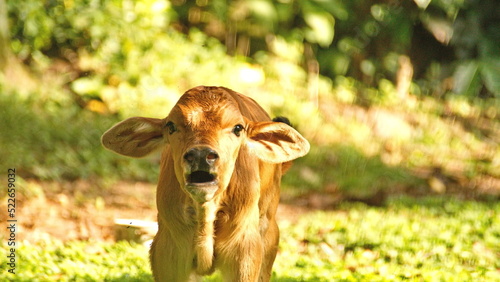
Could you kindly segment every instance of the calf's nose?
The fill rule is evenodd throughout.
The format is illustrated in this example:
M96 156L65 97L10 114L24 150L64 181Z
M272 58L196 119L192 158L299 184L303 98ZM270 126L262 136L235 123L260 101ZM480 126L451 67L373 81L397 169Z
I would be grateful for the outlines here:
M191 171L210 171L210 169L215 163L219 158L218 153L214 150L208 147L195 147L188 150L184 155L184 159L189 166L191 167Z

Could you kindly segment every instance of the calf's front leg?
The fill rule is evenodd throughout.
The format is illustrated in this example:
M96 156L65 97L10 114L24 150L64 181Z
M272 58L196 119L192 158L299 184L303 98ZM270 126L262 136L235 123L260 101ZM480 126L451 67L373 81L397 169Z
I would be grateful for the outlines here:
M159 229L152 243L150 251L150 258L152 270L155 281L170 281L175 282L198 281L202 281L202 278L193 271L193 259L194 255L190 241L190 240L186 238L190 236L178 236L181 238L186 240L179 240L179 238L172 238L171 233L159 223Z
M221 249L216 253L220 254L220 258L219 265L224 281L231 282L235 281L242 282L255 282L260 281L259 279L263 261L264 249L261 236L258 231L244 230L239 238L233 238L233 243L228 244Z

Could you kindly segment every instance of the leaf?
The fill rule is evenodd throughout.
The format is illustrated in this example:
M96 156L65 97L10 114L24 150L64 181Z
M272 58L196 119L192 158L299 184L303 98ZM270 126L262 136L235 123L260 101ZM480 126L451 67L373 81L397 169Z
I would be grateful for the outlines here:
M315 0L312 4L316 5L319 8L333 15L336 19L344 21L348 19L349 15L349 12L346 8L346 4L345 6L344 1L338 0L330 0L326 1L322 0Z
M261 20L265 22L266 23L272 23L276 21L277 19L277 12L272 2L271 1L263 0L253 0L247 2L248 7L252 12L256 18Z
M480 87L481 86L479 74L479 65L477 61L473 60L461 63L457 68L454 74L454 85L453 89L455 93L462 94L470 97L475 96L479 93Z
M102 82L99 78L93 77L83 77L78 79L77 79L72 82L71 87L73 91L81 95L84 95L99 96L98 94L102 88L103 87L103 83Z
M309 12L304 15L304 19L310 29L305 32L306 39L310 42L318 43L321 47L328 47L332 43L334 35L334 30L335 20L330 14L322 12Z
M485 84L486 88L490 91L496 96L500 98L500 57L495 58L488 58L488 60L483 60L481 63L481 74Z

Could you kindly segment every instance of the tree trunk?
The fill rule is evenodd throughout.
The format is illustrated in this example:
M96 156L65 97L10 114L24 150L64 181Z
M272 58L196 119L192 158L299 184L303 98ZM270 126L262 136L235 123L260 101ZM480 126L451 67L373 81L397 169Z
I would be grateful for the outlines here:
M8 19L7 10L7 6L5 0L0 0L0 72L4 72L7 66L10 54L9 41L10 43L9 36Z
M10 45L10 31L8 21L7 4L5 0L0 0L0 70L1 78L0 82L8 89L14 89L27 93L38 88L38 83L35 77L33 77L29 70L22 64L12 52Z

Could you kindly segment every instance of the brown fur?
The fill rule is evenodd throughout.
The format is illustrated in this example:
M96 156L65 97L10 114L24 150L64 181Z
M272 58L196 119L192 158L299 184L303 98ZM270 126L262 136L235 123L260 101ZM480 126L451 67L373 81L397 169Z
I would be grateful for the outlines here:
M201 86L185 92L165 120L134 118L126 120L107 131L102 138L104 146L121 154L138 157L163 146L160 175L157 191L158 221L159 229L152 245L150 255L154 278L158 281L198 281L202 275L211 274L216 268L220 269L225 281L269 281L278 246L279 232L275 217L279 199L279 189L283 166L289 167L290 161L307 153L309 145L303 137L289 126L282 123L272 122L267 114L254 100L226 88ZM189 190L186 175L190 171L183 157L188 149L204 146L215 150L219 156L212 169L218 180L213 194L196 189L195 193ZM171 134L163 127L167 120L176 124L176 132ZM245 129L239 137L231 131L236 124L242 124Z

